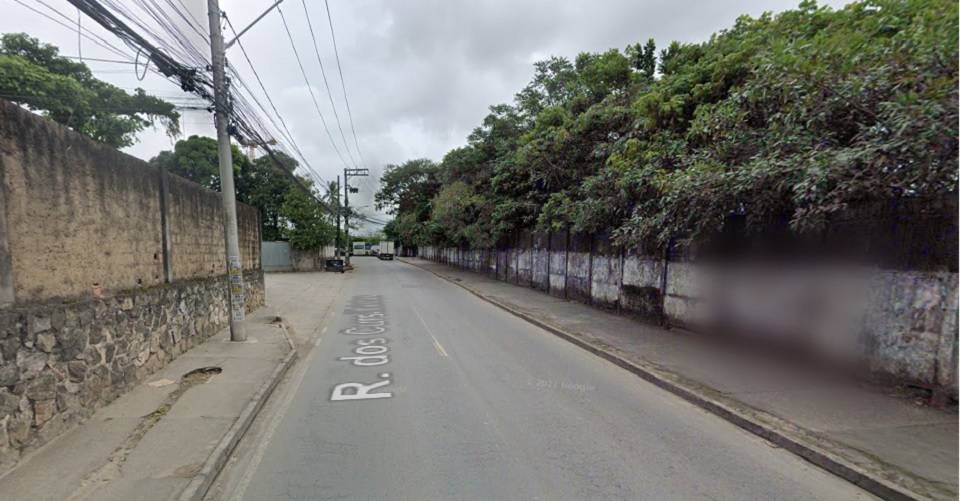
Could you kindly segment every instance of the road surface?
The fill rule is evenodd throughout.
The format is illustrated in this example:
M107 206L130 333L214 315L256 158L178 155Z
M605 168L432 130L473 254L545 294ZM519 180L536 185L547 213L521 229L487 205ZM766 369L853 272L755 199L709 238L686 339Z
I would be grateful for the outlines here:
M738 500L781 499L872 499L865 492L559 338L525 322L420 269L402 262L360 258L328 325L281 391L271 399L270 408L248 435L213 496L223 499L263 500L370 499L572 499ZM309 293L293 300L294 307L313 315Z

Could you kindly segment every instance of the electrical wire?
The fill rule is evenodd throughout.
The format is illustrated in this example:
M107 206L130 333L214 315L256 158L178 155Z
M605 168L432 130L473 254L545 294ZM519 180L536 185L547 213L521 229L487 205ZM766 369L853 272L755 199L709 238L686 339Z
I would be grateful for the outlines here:
M353 158L350 150L350 146L344 133L337 108L334 102L322 60L319 51L319 47L310 18L309 11L307 7L306 0L301 0L306 20L313 43L313 47L319 65L327 96L333 112L346 152L351 157L351 161L355 167L357 164Z
M178 26L178 22L155 0L134 0L130 2L103 0L102 4L94 0L68 0L72 5L122 40L129 48L146 55L157 69L148 66L149 70L179 84L182 90L198 95L200 99L181 96L174 97L179 103L171 103L178 109L203 109L213 112L212 78L205 72L208 61L202 46L198 47ZM280 121L280 127L232 66L228 66L237 85L237 90L230 90L228 110L231 134L242 144L258 146L264 150L278 169L290 177L332 215L337 212L317 197L314 190L326 190L330 195L328 184L307 161L267 91L241 43L241 49L274 113ZM315 184L315 188L306 187L303 179L285 168L265 138L275 136L267 130L241 91L245 91L264 114L283 139L291 144L295 153L300 159L307 176ZM42 0L35 1L71 23L66 23L19 0L13 1L73 31L119 56L134 61L103 60L99 62L137 64L136 58L71 19ZM284 27L305 81L328 137L342 163L347 164L335 143L314 95L285 18L280 11ZM206 39L201 25L180 0L180 9L169 0L165 0L166 5L197 34ZM354 214L355 219L376 224L384 223L361 214ZM151 26L133 8L138 7L156 26ZM341 127L341 133L349 156L350 151ZM319 50L315 43L315 49L319 58ZM280 142L280 151L286 149Z
M334 29L328 0L324 0L333 47L340 79L349 120L358 155L360 157L361 163L365 163L360 147L354 124L351 109L347 95L347 91L344 79L338 50L336 42L335 31Z
M312 100L315 108L321 120L322 125L331 144L340 160L346 167L350 167L349 163L345 161L340 151L335 142L315 96L312 85L310 83L298 52L290 30L285 17L279 5L276 8L280 15L283 25L292 49Z
M255 78L275 115L276 115L288 140L299 157L302 162L306 165L308 169L313 170L306 159L296 142L285 121L274 103L261 78L239 38L237 38L237 44L246 62L253 73ZM234 36L238 36L228 16L226 17L227 24ZM269 113L261 106L261 108L266 116L272 121ZM245 83L237 76L238 80L245 86ZM260 103L254 98L254 102ZM252 96L253 93L247 90Z

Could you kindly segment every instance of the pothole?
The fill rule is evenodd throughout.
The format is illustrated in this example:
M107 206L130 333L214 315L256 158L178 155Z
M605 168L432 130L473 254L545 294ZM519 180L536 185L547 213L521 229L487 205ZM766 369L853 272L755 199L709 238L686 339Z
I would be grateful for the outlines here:
M192 387L206 382L215 375L222 373L222 367L209 366L195 369L188 372L181 377L177 388L169 394L159 406L152 412L142 417L135 428L131 431L122 444L113 451L104 464L83 478L79 488L70 496L69 501L90 499L96 491L113 480L122 476L122 467L129 455L152 427L165 415L186 391ZM186 476L192 472L191 468L181 467L177 473Z
M214 366L204 367L192 370L186 373L181 379L181 386L186 385L189 387L194 385L203 383L209 380L214 375L222 373L222 368Z

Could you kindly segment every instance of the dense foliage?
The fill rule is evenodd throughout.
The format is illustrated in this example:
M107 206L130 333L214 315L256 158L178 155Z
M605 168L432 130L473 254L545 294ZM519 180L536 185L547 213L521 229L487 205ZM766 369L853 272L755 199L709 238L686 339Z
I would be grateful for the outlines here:
M611 232L619 244L630 245L708 240L735 219L749 232L785 227L797 233L821 230L833 217L859 202L956 195L958 162L958 6L947 0L867 0L835 10L804 1L798 9L757 18L741 17L734 26L699 44L672 43L656 57L654 41L596 54L580 54L573 62L557 57L537 63L532 81L516 95L513 105L495 105L464 146L450 151L438 165L425 159L389 167L377 200L397 215L387 230L408 245L427 244L490 246L519 229L569 228L582 232Z
M295 159L281 152L275 152L274 157L262 156L250 161L236 146L232 146L232 153L237 200L259 208L261 215L261 233L264 241L288 240L293 248L304 250L315 249L335 241L336 233L332 214L336 214L339 200L336 196L338 189L335 185L324 187L327 191L325 200L309 179L301 178L302 186L294 180L291 176L300 164ZM178 141L172 151L163 151L150 160L150 164L195 182L209 189L219 191L220 183L217 143L215 139L199 136L192 136L187 139ZM307 186L311 193L306 192L303 186Z
M96 78L85 64L60 56L57 48L21 33L8 33L0 36L0 98L21 104L96 140L118 148L133 145L138 132L156 123L162 124L170 136L179 135L179 115L172 104L147 94L143 89L138 89L132 94Z

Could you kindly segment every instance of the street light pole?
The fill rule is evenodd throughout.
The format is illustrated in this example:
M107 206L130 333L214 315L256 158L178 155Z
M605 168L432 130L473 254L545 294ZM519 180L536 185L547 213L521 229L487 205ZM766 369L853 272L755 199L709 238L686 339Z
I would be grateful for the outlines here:
M223 210L223 218L230 307L230 341L246 341L246 334L242 323L245 316L245 295L239 246L237 218L231 145L228 130L228 95L225 74L225 50L220 21L221 15L217 0L208 0L208 15L211 45L211 59L213 75L216 129L217 133L220 182Z

